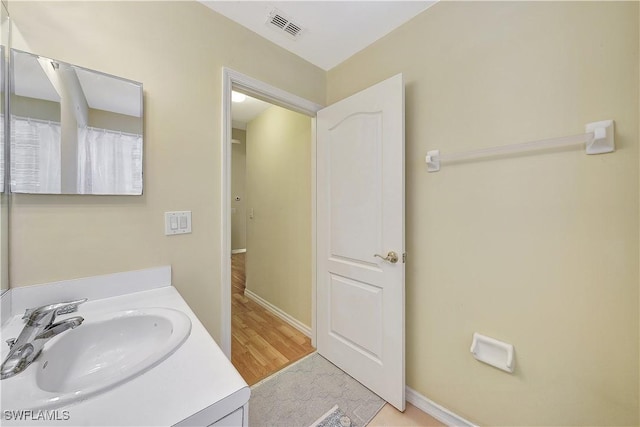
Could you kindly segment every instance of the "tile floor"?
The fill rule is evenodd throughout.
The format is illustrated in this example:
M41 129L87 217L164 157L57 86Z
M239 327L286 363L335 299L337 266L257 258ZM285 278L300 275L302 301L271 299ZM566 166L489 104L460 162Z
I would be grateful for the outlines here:
M419 427L446 426L444 424L407 402L406 408L404 413L400 412L387 403L368 425L368 427Z

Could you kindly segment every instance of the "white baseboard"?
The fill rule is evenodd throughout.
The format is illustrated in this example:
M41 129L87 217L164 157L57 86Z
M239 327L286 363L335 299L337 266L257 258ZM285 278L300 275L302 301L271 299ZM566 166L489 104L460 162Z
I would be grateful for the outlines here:
M245 249L234 249L230 252L233 254L244 253L248 252L247 251L246 247Z
M430 400L416 391L407 386L405 392L406 401L417 407L419 409L435 418L448 426L477 427L475 424L457 415L445 408Z
M289 324L307 336L311 338L311 328L283 311L269 302L265 300L259 296L248 289L244 289L245 296L251 299L257 303L262 306L273 314Z

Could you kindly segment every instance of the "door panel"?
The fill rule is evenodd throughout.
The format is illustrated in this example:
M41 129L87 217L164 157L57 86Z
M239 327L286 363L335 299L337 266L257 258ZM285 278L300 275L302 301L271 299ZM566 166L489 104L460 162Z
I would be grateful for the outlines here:
M317 211L318 225L317 248L317 342L318 352L400 410L404 410L405 375L404 370L404 221L404 93L402 75L398 75L324 109L317 113ZM401 259L396 263L389 262L373 255L386 256L389 251L395 251Z
M380 363L382 355L382 289L364 282L360 282L336 275L331 275L330 294L331 329L330 333L343 341L347 345ZM357 313L353 310L357 306Z
M331 256L371 264L371 249L382 250L381 221L382 154L381 139L381 112L366 114L355 114L343 120L328 130L329 168L331 211L330 219L331 239ZM352 235L358 235L359 239L353 239Z

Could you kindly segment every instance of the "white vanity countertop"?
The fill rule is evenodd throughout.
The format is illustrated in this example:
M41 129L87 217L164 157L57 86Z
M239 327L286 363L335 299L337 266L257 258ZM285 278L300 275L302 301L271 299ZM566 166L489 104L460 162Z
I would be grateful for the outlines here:
M60 414L68 410L68 421L35 421L21 422L2 420L2 425L11 425L152 426L175 425L197 413L210 424L244 405L249 399L250 389L173 286L164 286L159 288L89 301L81 305L73 316L111 312L117 310L163 307L180 310L191 319L192 325L189 337L175 352L158 365L136 377L106 392L77 403L57 409ZM20 314L16 314L2 326L2 340L18 336L24 324ZM4 360L9 348L3 343L2 356ZM9 408L2 404L2 410L18 410L22 408ZM0 391L8 392L7 388L0 385ZM47 344L53 343L57 336ZM200 423L194 419L189 421Z

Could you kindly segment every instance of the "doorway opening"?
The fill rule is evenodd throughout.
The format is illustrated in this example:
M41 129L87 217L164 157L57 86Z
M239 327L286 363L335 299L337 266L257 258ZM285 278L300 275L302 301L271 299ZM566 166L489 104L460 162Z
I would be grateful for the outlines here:
M222 216L221 277L222 289L221 348L232 362L250 384L301 357L315 345L315 114L321 106L229 69L224 69L223 73ZM284 150L279 153L255 150L267 147L257 142L264 134L260 129L272 129L271 142L281 143L285 139L273 134L283 129L281 119L298 117L298 125L287 126L306 138L307 168L303 173L295 158L303 153ZM234 91L268 104L262 114L271 118L262 124L253 119L243 125L242 118L234 117L235 109L231 98ZM248 165L245 176L245 195L237 194L239 189L233 187L233 152L244 152L247 162L247 143L253 144L249 150ZM306 174L307 193L294 194L270 194L258 184L269 184L272 190L300 181L300 173ZM300 252L295 247L295 237L304 232L306 240L306 267L292 261L292 251ZM289 284L304 281L306 287L277 287L272 284L286 273L292 277ZM232 242L242 233L234 222L234 217L246 217L245 242ZM298 177L267 173L274 166L285 172L294 169ZM306 226L284 228L288 220L292 223L306 222ZM303 307L296 307L296 303L302 300ZM306 216L299 213L306 208ZM233 326L241 328L234 333ZM278 232L289 239L282 239Z
M232 121L231 186L231 264L232 268L231 331L231 361L249 385L254 384L316 350L311 344L311 184L311 117L260 100L233 90L231 114Z

